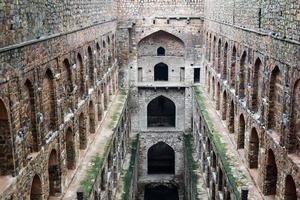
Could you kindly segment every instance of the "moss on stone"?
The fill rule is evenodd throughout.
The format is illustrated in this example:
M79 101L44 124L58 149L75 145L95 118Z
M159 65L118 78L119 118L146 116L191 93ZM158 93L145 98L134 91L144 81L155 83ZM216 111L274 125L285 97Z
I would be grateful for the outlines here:
M194 92L197 102L200 106L200 110L208 127L209 131L207 132L209 133L211 137L215 147L216 147L217 153L222 163L225 173L233 191L235 195L236 199L240 199L240 193L238 189L239 186L241 185L240 180L236 179L233 174L230 159L227 155L227 149L226 144L222 143L220 135L217 130L215 130L213 123L209 115L207 110L205 101L203 95L202 97L202 93L198 87L194 87Z

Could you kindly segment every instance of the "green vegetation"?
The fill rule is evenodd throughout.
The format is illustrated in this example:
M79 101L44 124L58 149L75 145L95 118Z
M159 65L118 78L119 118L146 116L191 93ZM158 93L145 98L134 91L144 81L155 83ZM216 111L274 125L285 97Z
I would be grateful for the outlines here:
M134 168L136 160L137 149L138 139L139 135L138 134L136 139L132 141L131 148L131 153L130 164L128 170L127 170L123 180L124 184L124 191L122 199L125 200L129 200L130 189L132 185L132 181L134 172Z
M102 157L98 154L92 159L91 164L91 165L84 179L84 180L81 181L80 185L83 190L85 197L85 199L87 199L91 192L96 178L102 166L103 161Z
M201 111L201 112L208 127L209 131L208 131L212 139L215 146L220 159L223 165L226 175L236 197L236 199L240 199L240 193L238 189L241 183L233 176L232 167L231 162L230 164L230 159L227 155L227 148L225 144L221 142L220 134L218 132L214 127L211 118L210 118L206 108L206 104L203 95L202 97L202 92L196 87L194 87L195 96L200 107Z
M191 134L187 135L185 135L184 139L186 151L185 151L187 162L187 167L189 175L189 176L191 179L191 194L194 194L196 200L201 200L198 198L199 194L197 187L198 177L198 176L196 172L195 172L197 168L197 164L193 156L194 151L193 144L193 139Z

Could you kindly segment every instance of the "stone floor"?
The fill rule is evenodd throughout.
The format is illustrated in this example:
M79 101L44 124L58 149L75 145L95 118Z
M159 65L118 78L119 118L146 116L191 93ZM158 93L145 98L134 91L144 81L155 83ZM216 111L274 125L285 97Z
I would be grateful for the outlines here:
M101 123L98 127L95 135L91 136L94 138L90 138L91 143L89 145L87 151L86 149L84 154L82 151L81 159L79 159L80 162L75 175L71 183L68 188L63 195L62 199L68 200L72 200L76 199L76 194L77 190L80 186L80 182L84 179L87 171L90 166L92 158L98 154L102 155L104 152L106 144L109 140L113 133L113 128L111 128L112 118L113 113L122 111L126 98L123 98L121 94L115 96L108 110L105 114L105 116Z
M258 175L256 170L249 170L247 166L247 162L246 157L243 150L237 150L236 148L234 134L230 134L225 121L221 120L221 113L216 110L216 102L211 100L206 92L202 91L206 104L206 108L211 119L214 125L214 127L218 132L220 136L221 142L225 144L227 149L227 158L229 159L234 177L239 181L239 186L243 186L245 185L249 187L249 200L253 200L266 199L260 191L254 181Z

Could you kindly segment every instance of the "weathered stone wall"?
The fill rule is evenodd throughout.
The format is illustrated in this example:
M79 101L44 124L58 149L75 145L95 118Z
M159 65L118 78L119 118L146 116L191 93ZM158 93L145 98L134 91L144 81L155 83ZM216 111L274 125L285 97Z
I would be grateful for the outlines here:
M295 100L299 98L299 59L299 25L298 12L293 9L300 6L295 2L281 2L274 4L274 2L262 2L264 3L238 1L233 5L233 1L206 1L206 18L204 23L206 46L205 50L206 58L204 64L207 68L206 75L206 83L208 92L216 104L216 110L219 110L228 127L228 131L235 134L237 148L242 149L247 157L249 168L253 169L262 175L254 179L264 195L276 195L277 199L288 199L287 191L294 185L299 188L300 176L298 172L297 162L299 151L299 140L298 131L299 123L297 119L299 107Z
M138 199L140 200L144 199L144 190L146 185L157 184L155 185L163 184L161 185L171 183L178 187L179 199L182 200L184 199L184 150L183 133L181 132L169 131L165 131L159 130L161 131L155 131L141 132L139 140L140 140L139 151L139 162L138 175L139 173L138 182ZM163 142L170 146L174 150L175 154L175 174L148 174L148 152L151 147L159 142Z
M58 1L49 1L41 0L37 2L17 1L8 0L2 2L0 10L0 17L2 21L0 28L0 48L9 45L47 37L47 36L75 30L84 27L115 18L116 16L117 2L112 0L109 1L105 0L93 0L88 3L77 0L73 0L68 2Z
M148 17L163 16L167 17L174 16L198 16L203 14L203 8L204 0L144 0L146 1L138 0L133 1L129 0L119 0L118 11L119 17L124 18L130 19Z
M1 192L1 199L18 199L22 197L29 198L33 177L35 177L35 184L40 183L41 193L42 197L46 199L50 196L62 194L68 186L74 174L82 155L79 151L84 151L90 143L90 137L94 134L102 120L109 103L118 90L118 67L115 61L115 42L116 22L106 22L105 23L86 28L79 32L75 32L36 43L21 46L17 48L12 47L4 51L2 50L0 56L2 73L1 74L1 120L8 120L9 132L6 137L11 137L9 144L0 146L4 155L2 162L8 164L1 166L1 173L6 176L2 184L7 185Z

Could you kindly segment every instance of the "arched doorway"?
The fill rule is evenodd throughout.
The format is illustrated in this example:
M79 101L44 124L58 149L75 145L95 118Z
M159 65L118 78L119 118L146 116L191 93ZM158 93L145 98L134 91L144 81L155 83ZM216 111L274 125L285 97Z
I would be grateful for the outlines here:
M170 185L167 186L163 185L158 185L150 186L152 185L148 185L145 187L144 200L179 200L178 190L176 186Z
M297 192L295 183L293 177L290 175L288 175L285 180L284 198L284 200L297 200Z
M60 193L61 193L61 172L58 160L58 155L56 151L56 150L53 149L50 154L48 164L49 182L49 196L55 196Z
M93 87L94 85L94 58L93 53L91 47L88 47L88 62L89 68L88 66L89 76L89 87Z
M276 195L277 177L277 167L275 157L273 151L270 149L269 149L267 157L266 173L265 177L264 186L264 194L267 195Z
M245 126L246 128L245 120L243 114L241 114L239 119L239 123L238 138L237 145L238 149L242 149L244 148L245 138Z
M257 168L258 168L258 164L259 148L259 139L258 134L255 128L253 128L251 132L249 144L248 157L249 165L250 169Z
M155 65L154 70L154 81L168 81L168 67L167 65L163 63L158 63L160 64Z
M68 128L66 134L66 151L67 157L66 155L67 163L67 169L71 170L75 169L76 163L75 164L76 154L75 156L76 152L75 147L74 136L72 131L71 128Z
M172 147L171 147L167 144L163 142L160 142L156 144L149 148L147 155L148 161L148 174L174 174L175 172L175 153Z
M0 144L0 149L1 155L0 153L0 158L2 162L0 162L0 175L8 175L13 173L14 169L13 157L12 148L12 139L10 129L10 124L7 110L5 105L3 101L0 99L0 125L1 131Z
M42 200L43 198L42 190L42 186L41 181L38 175L35 175L33 179L31 189L30 196L30 200Z
M150 102L147 107L147 121L148 127L175 127L176 109L175 104L169 99L163 96L159 96Z
M227 66L228 58L227 60L228 50L228 44L226 41L224 49L224 56L223 60L224 64L223 62L222 78L226 80L227 78Z

